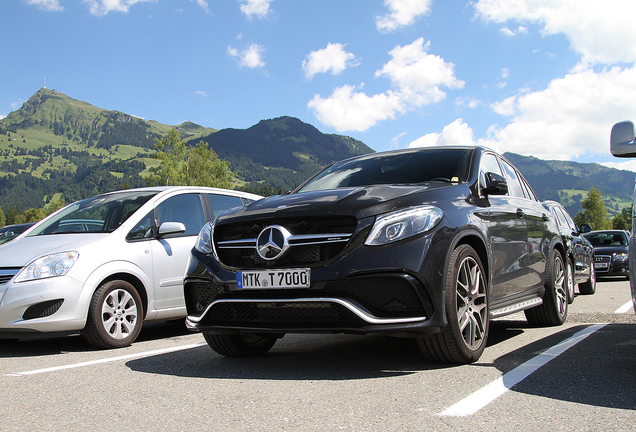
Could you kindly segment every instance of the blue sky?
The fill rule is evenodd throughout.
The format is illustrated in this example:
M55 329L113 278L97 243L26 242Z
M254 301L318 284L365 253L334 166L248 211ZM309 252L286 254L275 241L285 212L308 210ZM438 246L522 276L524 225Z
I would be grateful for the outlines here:
M46 82L46 86L93 105L173 125L187 120L211 128L248 128L259 121L286 115L296 117L326 133L336 133L357 138L377 151L421 145L474 143L539 158L597 162L636 171L636 161L614 159L609 152L609 133L614 122L636 118L636 2L624 0L106 0L4 0L2 6L3 66L0 70L0 118L17 109Z

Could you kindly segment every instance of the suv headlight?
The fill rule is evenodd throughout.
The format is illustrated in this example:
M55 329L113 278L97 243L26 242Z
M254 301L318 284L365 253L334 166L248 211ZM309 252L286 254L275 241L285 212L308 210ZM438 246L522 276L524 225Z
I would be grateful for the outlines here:
M211 254L213 251L212 243L211 242L212 224L208 221L202 228L199 233L198 237L195 244L195 249L202 253L207 254Z
M419 234L423 233L435 227L443 217L444 214L442 210L433 206L421 206L400 210L377 217L373 227L365 242L366 245L382 245L397 241Z
M16 277L14 282L22 282L66 275L79 257L79 252L72 251L59 253L53 254L41 257L35 260L21 270Z

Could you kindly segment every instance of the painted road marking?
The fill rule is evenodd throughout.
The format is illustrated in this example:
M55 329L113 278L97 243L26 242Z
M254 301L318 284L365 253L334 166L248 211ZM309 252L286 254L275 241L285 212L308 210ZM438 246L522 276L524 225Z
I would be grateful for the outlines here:
M625 313L632 309L633 305L633 301L631 300L625 304L615 311L615 313L619 314L620 313Z
M34 370L9 374L5 374L5 376L27 376L58 371L62 370L71 369L118 361L151 356L195 348L206 345L206 342L156 350L103 359L72 364Z
M439 414L441 416L454 416L458 417L469 416L474 414L495 400L538 369L587 337L608 324L594 324L578 332L571 337L562 342L514 369L495 381L477 391L446 410Z

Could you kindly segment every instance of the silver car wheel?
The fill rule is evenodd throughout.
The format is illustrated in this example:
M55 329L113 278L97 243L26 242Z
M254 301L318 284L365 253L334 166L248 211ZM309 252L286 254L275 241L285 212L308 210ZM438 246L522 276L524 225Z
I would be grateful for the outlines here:
M560 316L565 316L567 312L567 298L568 294L566 290L567 290L567 277L563 261L559 255L555 261L555 288L554 286L557 306L557 309Z
M106 296L102 305L102 323L107 333L115 339L124 339L130 336L134 331L138 319L137 306L132 295L125 290L121 289L117 289L112 291Z
M467 347L473 350L478 349L485 339L486 329L485 323L487 318L486 288L480 267L473 257L468 256L460 264L456 282L457 298L457 318L460 332L462 333L464 341Z

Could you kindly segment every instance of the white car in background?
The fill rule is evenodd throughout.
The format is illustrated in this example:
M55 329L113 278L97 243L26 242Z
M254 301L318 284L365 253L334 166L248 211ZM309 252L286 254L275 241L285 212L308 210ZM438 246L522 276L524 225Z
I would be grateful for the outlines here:
M202 226L227 209L243 206L262 197L244 192L202 187L151 187L108 193L70 204L37 224L24 236L0 247L0 340L14 340L41 333L80 331L92 345L103 348L115 348L129 345L137 338L143 321L179 319L186 316L183 292L183 280L190 253Z

